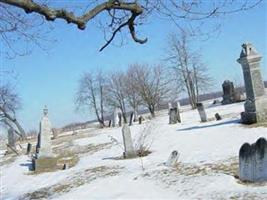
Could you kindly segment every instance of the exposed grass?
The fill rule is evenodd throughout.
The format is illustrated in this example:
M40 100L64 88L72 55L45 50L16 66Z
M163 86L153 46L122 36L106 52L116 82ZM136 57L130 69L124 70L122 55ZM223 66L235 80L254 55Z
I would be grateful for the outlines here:
M54 197L61 195L70 191L74 188L76 188L82 185L90 183L96 179L108 177L117 175L120 171L122 168L117 166L113 167L100 166L98 167L90 168L73 174L69 177L57 184L52 185L48 187L45 187L33 192L29 193L26 194L19 198L19 199L23 200L42 199L46 199Z

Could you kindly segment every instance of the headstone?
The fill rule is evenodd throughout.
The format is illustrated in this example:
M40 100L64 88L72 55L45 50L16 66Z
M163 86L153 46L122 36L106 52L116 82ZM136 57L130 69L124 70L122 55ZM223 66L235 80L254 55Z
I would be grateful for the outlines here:
M168 112L170 115L170 111L172 107L172 103L170 101L168 104Z
M134 113L135 112L131 112L129 122L129 126L131 126L133 121Z
M197 106L197 110L198 110L201 121L202 122L207 122L207 117L204 107L202 103L197 103L196 106Z
M239 154L239 178L243 181L247 181L258 182L267 181L267 142L265 138L259 138L255 143L251 145L247 143L243 144L240 149Z
M12 127L8 129L8 148L7 152L9 153L13 153L12 152L16 151L16 139L14 127L13 129Z
M245 124L250 124L258 122L267 122L267 96L264 90L264 85L261 73L260 66L260 61L262 57L258 54L253 45L249 43L242 44L242 49L240 57L237 61L241 64L243 71L244 80L246 93L246 101L244 105L245 111L241 113L241 122Z
M112 120L109 120L108 128L109 127L111 127Z
M138 120L140 125L141 123L142 125L142 116L139 116Z
M134 149L131 135L130 129L128 125L126 124L124 124L122 130L123 141L124 147L124 151L125 149L123 156L124 154L124 158L131 158L136 157L136 153Z
M222 118L219 113L216 113L215 116L215 118L217 121L222 119Z
M166 163L164 164L169 167L173 167L177 164L179 156L179 155L178 151L175 150L174 152L173 150L169 157Z
M26 155L29 155L31 153L32 145L33 144L29 143L28 142L27 147Z
M48 118L48 110L46 106L43 111L43 116L40 123L40 128L38 140L38 146L39 144L38 152L36 156L33 160L33 169L36 171L48 171L56 169L57 165L57 159L53 153L52 154L51 137L52 133L51 124Z
M169 120L169 124L176 124L178 121L178 115L177 108L172 108L170 109Z
M223 105L228 104L234 103L235 101L235 91L233 82L229 81L230 80L225 80L222 85L223 91L223 98L222 103Z
M177 103L177 118L179 123L181 123L181 117L180 112L181 108L179 100Z
M118 113L119 115L119 109L117 108L115 108L113 114L112 127L114 127L119 124L119 118Z

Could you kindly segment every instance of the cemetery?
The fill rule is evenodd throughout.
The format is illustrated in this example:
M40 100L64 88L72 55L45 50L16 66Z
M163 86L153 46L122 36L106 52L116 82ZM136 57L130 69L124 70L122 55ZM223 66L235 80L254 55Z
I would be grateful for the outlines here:
M133 199L176 199L187 200L191 199L216 200L222 199L249 200L267 199L267 56L265 40L266 32L263 25L266 20L262 15L267 12L267 2L261 0L249 1L160 1L132 1L116 0L55 2L57 1L0 0L0 44L5 48L0 48L0 84L0 200L42 200ZM219 21L222 26L222 35L216 35ZM104 43L98 50L94 50L99 41Z

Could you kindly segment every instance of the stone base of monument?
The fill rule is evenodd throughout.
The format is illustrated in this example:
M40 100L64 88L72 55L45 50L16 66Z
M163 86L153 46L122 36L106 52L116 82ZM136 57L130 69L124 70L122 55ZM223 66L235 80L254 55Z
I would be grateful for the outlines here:
M256 112L242 112L241 115L241 123L246 124L252 124L257 122L257 116Z
M53 171L57 170L57 162L58 158L56 157L42 157L38 158L33 158L32 162L33 164L33 170L36 172L44 172Z
M128 159L137 157L137 154L134 152L126 152L128 153L124 152L123 153L123 157L124 159Z

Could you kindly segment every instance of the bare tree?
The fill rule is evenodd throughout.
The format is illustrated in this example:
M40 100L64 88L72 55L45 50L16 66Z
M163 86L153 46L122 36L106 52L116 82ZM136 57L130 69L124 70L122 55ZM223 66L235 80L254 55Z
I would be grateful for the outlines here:
M141 104L142 103L142 99L139 93L138 88L138 84L137 80L134 75L135 70L135 66L134 64L129 66L125 75L125 92L128 104L133 109L134 115L134 121L136 121L138 116L138 108Z
M107 101L109 105L110 106L114 108L118 108L121 110L124 123L127 123L127 118L126 114L127 110L127 101L126 97L127 97L125 90L125 85L127 81L123 72L117 72L111 74L108 79L108 83L106 89L106 95Z
M167 60L170 62L171 66L175 73L177 82L178 85L183 87L183 90L187 92L189 102L192 108L196 108L196 104L198 101L199 95L201 90L207 89L210 85L211 79L208 74L208 70L206 66L202 63L201 59L201 55L197 52L192 50L189 39L190 39L190 34L184 30L181 31L179 36L172 34L169 39L168 56Z
M179 27L189 24L189 27L195 26L195 30L200 31L199 26L209 19L215 19L221 15L229 14L250 9L260 4L263 0L256 0L252 1L248 0L241 1L231 1L225 0L219 1L215 0L209 1L204 1L188 0L189 1L180 0L107 0L79 1L74 4L69 1L65 1L60 4L60 6L54 1L42 0L38 1L28 0L0 0L1 6L7 6L18 9L11 12L13 14L23 9L27 14L34 13L43 17L50 22L60 18L70 24L75 24L79 29L84 30L89 22L97 20L101 21L105 21L100 24L104 24L104 33L109 33L105 43L100 50L102 50L112 42L116 35L122 33L123 28L128 28L131 38L136 42L142 44L146 42L148 38L141 39L136 36L136 26L141 25L150 17L154 20L156 20L158 15L174 22ZM11 26L4 30L6 32L17 30L16 23L15 26ZM24 19L25 14L21 14L16 17L18 19ZM1 19L0 23L6 22ZM188 23L193 22L192 24Z
M138 92L142 99L143 104L147 107L152 117L155 117L155 110L158 105L159 105L160 101L163 101L169 91L168 85L168 81L166 80L163 68L161 65L158 65L152 66L135 64L132 68L133 73L137 84L137 88Z
M75 102L77 106L77 109L80 109L86 107L94 111L94 112L101 127L105 127L104 118L104 95L105 79L103 74L100 70L96 73L84 73L81 78L79 84L79 88L77 93Z
M12 127L15 128L15 132L24 139L25 137L26 139L26 135L24 130L16 118L16 112L20 107L20 101L18 96L13 90L12 92L12 87L9 85L8 84L0 86L0 123L8 127Z

